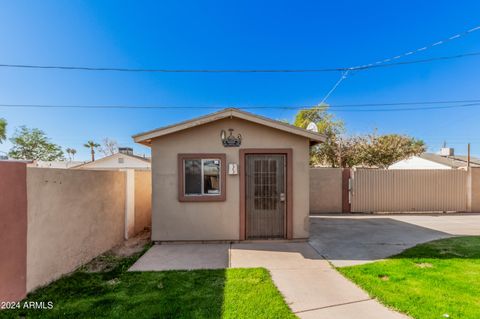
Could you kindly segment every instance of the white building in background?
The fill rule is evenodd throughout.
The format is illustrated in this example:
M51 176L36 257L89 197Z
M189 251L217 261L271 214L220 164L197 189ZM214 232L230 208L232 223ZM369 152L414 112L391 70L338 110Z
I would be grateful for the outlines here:
M151 170L151 163L150 158L143 156L133 155L133 149L128 147L120 147L118 153L108 156L101 158L92 162L88 162L71 168L76 169L103 170L131 169L142 170Z
M454 149L443 147L439 153L425 153L402 160L395 163L390 166L389 169L461 169L467 167L467 156L461 155L454 155ZM480 167L480 159L471 156L470 161L470 167Z
M66 169L67 169L75 167L84 163L86 163L82 161L33 161L26 166L30 167L49 168Z

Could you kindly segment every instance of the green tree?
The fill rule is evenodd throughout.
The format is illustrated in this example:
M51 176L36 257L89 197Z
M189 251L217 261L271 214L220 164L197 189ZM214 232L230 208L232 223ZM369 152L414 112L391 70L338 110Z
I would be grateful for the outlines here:
M366 141L361 148L361 161L364 165L372 167L387 168L395 162L423 153L426 149L426 145L422 140L418 140L412 137L396 134L381 135L379 136L374 133L367 136Z
M84 147L89 148L91 152L91 160L92 162L95 161L95 149L101 146L97 143L91 140L88 141L88 142L84 144Z
M305 128L311 123L316 124L319 133L325 136L326 141L311 148L310 165L329 165L333 167L342 166L338 159L343 158L343 161L352 162L352 160L340 155L340 150L344 149L343 145L350 145L350 142L341 144L338 143L342 141L346 142L348 141L340 139L340 135L344 133L344 123L340 120L335 119L333 115L328 112L328 105L325 104L308 109L299 110L295 118L294 125L298 127Z
M6 140L6 133L7 121L5 119L1 118L0 119L0 143L1 143Z
M344 123L340 120L336 120L332 114L328 113L328 104L324 104L308 109L302 109L297 113L295 118L294 125L305 129L312 122L316 124L318 129L318 132L327 136L335 136L340 134L344 132Z
M333 167L349 167L362 166L386 168L397 161L425 152L425 145L423 141L406 136L396 134L382 135L378 135L375 133L364 136L349 136L345 135L344 125L341 120L336 120L333 115L328 113L328 105L324 105L299 111L296 115L294 125L300 127L305 128L312 122L316 124L319 132L325 136L325 142L311 148L311 157L310 161L311 165L327 165Z
M30 129L25 126L21 126L16 130L14 135L10 140L13 145L10 150L9 155L11 158L23 160L42 160L47 161L64 160L63 152L60 146L50 142L45 133L41 130L36 128Z
M327 165L333 167L339 167L346 168L360 165L362 161L361 153L362 147L365 142L365 138L361 136L335 136L327 139L326 142L312 149L311 164L315 166L322 166Z

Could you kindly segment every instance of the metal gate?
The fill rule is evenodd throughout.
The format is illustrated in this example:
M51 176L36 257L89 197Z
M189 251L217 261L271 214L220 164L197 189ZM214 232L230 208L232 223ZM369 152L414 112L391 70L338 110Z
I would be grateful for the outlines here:
M350 199L352 212L397 212L420 211L466 211L467 197L467 172L463 170L390 170L368 169L354 169L350 182Z
M246 200L246 235L247 239L273 238L284 238L286 224L285 220L286 216L285 211L286 207L285 198L286 189L285 180L285 155L270 154L266 155L251 154L246 156Z

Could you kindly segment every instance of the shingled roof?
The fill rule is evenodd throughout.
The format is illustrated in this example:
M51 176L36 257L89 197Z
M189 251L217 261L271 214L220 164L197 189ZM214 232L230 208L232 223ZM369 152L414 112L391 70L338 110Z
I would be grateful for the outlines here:
M453 156L446 156L438 154L432 153L424 153L419 156L420 158L444 165L454 168L458 168L467 166L467 156L459 156L461 155ZM480 167L480 158L470 157L470 165L473 167Z

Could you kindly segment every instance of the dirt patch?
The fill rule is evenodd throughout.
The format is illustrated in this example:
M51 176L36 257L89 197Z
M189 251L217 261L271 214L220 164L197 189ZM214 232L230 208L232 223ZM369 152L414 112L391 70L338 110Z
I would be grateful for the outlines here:
M121 244L115 247L101 255L98 256L88 263L83 266L81 270L88 272L107 272L115 268L121 260L125 258L133 255L140 252L144 249L145 245L150 242L150 231L145 230L138 234L136 236L125 241Z
M377 276L383 281L388 281L389 280L389 276L387 275L381 275Z
M431 268L434 266L430 263L416 263L416 266L420 268Z
M109 252L108 252L98 256L88 263L83 266L81 270L88 272L106 272L111 270L117 265L118 259L117 257Z
M442 249L439 253L442 255L449 256L453 256L459 258L464 258L467 256L464 254L460 254L462 253L457 252L453 249Z
M141 232L134 237L129 239L120 245L114 247L111 251L115 256L124 257L128 257L143 250L143 248L146 244L150 242L151 235L149 231L146 230Z
M120 283L120 280L117 278L113 278L115 279L112 279L108 281L107 282L108 285L113 286L114 286Z

